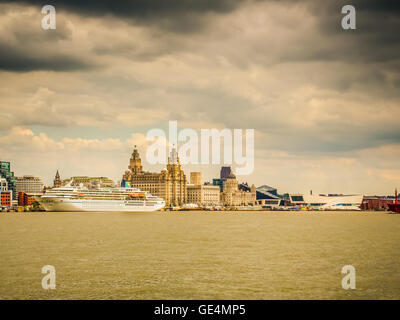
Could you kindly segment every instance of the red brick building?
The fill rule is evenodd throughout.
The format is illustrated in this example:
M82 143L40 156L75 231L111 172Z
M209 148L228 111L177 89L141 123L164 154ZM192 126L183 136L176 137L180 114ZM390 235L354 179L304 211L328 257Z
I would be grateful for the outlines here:
M8 191L0 191L1 196L0 200L1 204L1 207L11 207L12 203L12 191L10 190L6 190Z
M36 201L36 196L37 198L38 194L32 194L26 193L22 191L18 193L18 205L21 206L28 206L32 205L32 203Z
M386 211L389 209L388 206L389 203L393 203L395 201L391 198L374 196L364 196L363 201L361 207L362 210Z

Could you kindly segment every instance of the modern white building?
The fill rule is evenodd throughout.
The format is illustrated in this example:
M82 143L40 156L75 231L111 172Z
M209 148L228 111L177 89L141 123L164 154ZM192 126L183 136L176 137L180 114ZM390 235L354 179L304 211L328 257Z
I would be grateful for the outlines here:
M294 205L311 209L320 210L361 210L360 208L363 199L363 195L358 194L354 195L342 195L330 194L326 195L322 194L318 195L308 194L289 194L290 200Z
M43 191L43 183L40 178L28 175L24 175L23 177L17 177L16 182L16 190L17 196L20 192L31 193L42 193Z
M0 191L7 191L8 189L8 184L6 179L4 178L0 178Z
M283 207L284 201L278 196L277 189L269 186L267 185L263 185L261 186L256 188L256 198L255 205L261 206L264 208L276 209L280 209Z

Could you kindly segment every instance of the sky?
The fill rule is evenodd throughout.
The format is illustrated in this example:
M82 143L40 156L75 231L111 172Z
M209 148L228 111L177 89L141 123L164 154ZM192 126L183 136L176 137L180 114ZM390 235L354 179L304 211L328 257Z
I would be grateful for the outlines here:
M276 187L280 193L294 192L334 193L393 194L395 187L400 188L400 10L399 1L357 0L344 1L296 0L220 0L177 0L165 1L145 0L123 1L50 1L56 9L56 30L45 30L40 26L43 15L37 1L0 1L0 160L10 161L16 176L29 174L41 177L46 185L51 185L57 168L62 178L79 175L107 176L118 182L127 168L134 144L138 146L145 170L158 171L164 166L146 164L147 132L154 128L168 128L168 120L177 120L179 128L208 129L255 129L255 152L254 173L237 179L258 186L265 184ZM351 3L356 9L357 30L343 30L341 26L341 7ZM190 171L203 171L203 182L219 175L220 165L188 165L183 167L188 177Z

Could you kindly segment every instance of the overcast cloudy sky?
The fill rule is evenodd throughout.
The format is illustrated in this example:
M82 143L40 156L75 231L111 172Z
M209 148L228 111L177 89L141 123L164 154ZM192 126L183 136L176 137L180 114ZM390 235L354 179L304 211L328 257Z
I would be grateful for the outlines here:
M265 184L277 187L280 192L349 193L392 194L396 186L400 186L400 1L356 0L347 1L293 0L274 1L198 0L73 1L53 1L38 5L38 1L0 1L0 159L11 161L16 175L34 174L50 184L58 168L63 179L73 175L109 176L117 181L127 167L133 145L137 144L144 158L147 131L152 128L166 128L169 120L177 120L180 128L255 128L255 173L238 179L258 185ZM353 4L357 11L357 30L344 31L341 27L341 7L346 4ZM41 7L46 4L53 4L57 11L57 30L42 30L41 25ZM186 166L184 171L202 170L205 181L219 174L219 166ZM144 164L145 169L159 171L161 167Z

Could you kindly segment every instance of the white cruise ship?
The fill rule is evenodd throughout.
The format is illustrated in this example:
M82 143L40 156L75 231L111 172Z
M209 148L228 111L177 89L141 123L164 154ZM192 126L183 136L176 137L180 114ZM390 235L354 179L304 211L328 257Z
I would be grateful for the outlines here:
M153 196L149 193L135 188L105 188L91 189L81 186L74 186L69 185L49 190L41 197L37 199L46 211L95 211L99 212L108 211L121 211L128 212L151 211L159 210L165 206L165 201L161 198Z

